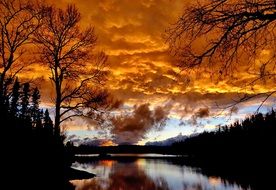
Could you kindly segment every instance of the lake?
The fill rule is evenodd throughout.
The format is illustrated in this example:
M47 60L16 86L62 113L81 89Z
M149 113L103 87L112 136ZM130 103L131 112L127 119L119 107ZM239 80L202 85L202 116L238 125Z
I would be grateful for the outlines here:
M91 159L91 161L73 163L72 167L81 170L96 174L97 176L91 179L77 180L70 181L76 186L76 190L246 190L235 183L224 180L217 176L207 176L202 173L200 168L194 168L180 164L176 164L168 158L161 159L160 157L152 158L156 156L148 156L143 155L135 158L132 156L126 156L124 160L121 155L119 159L109 159L103 160Z

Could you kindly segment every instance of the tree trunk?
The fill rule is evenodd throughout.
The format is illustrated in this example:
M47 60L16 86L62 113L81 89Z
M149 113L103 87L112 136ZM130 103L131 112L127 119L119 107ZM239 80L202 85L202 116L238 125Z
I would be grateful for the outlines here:
M6 71L4 69L3 73L0 74L0 105L3 106L4 105L4 101L5 93L4 95L5 90L4 89L4 85L5 75Z
M60 136L60 116L61 102L61 98L60 91L55 92L57 93L56 100L55 115L55 119L54 132L56 136ZM56 89L58 89L57 87Z
M56 107L55 112L56 110L55 121L54 132L56 136L60 136L60 125L59 127L60 123L60 103L56 102Z
M54 132L55 136L59 137L60 135L60 122L61 116L60 112L61 106L61 101L62 97L61 92L61 84L62 82L60 77L58 73L58 67L56 67L60 64L57 62L56 61L55 68L55 76L56 76L54 81L55 81L56 94L55 111L55 117Z

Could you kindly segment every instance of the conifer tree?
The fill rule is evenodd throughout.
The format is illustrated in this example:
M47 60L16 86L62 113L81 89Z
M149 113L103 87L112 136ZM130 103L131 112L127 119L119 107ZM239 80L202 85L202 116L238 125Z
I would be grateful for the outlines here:
M21 97L21 117L24 118L28 118L29 116L29 104L30 92L31 94L30 89L30 84L28 83L24 83L23 86Z
M41 122L41 119L43 115L43 112L42 114L39 108L40 98L40 93L37 87L33 90L33 92L31 98L31 105L30 109L32 122L36 125L39 119Z
M53 123L50 117L48 109L47 108L44 114L44 119L43 117L44 122L43 125L46 131L48 131L48 133L52 135L54 131L53 128Z
M12 115L16 116L18 113L18 105L19 107L18 103L20 94L19 95L20 84L18 80L18 78L16 78L16 79L13 86L12 91L11 98L10 109L11 115Z

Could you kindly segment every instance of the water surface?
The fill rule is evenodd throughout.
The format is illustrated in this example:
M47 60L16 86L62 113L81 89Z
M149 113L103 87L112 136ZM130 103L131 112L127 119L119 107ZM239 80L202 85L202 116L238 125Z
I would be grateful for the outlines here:
M76 186L76 190L245 190L236 184L230 183L218 177L212 176L207 176L201 173L199 168L193 168L183 165L179 165L175 164L169 160L163 159L153 159L139 158L135 159L117 160L95 160L88 163L81 163L75 162L72 167L75 168L96 174L98 176L92 179L78 180L70 181Z

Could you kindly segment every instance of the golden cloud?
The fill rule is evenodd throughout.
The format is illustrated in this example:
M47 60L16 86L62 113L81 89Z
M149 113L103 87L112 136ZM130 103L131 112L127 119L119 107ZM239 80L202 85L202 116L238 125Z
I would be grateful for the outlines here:
M169 101L174 102L169 116L181 118L186 115L191 115L203 107L212 107L214 103L227 104L233 99L240 97L244 94L253 94L265 91L269 89L275 89L275 86L271 83L265 85L259 83L253 88L249 88L240 84L246 84L246 81L253 80L253 76L249 75L245 68L241 67L239 72L235 72L231 76L227 77L216 74L210 75L213 68L206 68L200 72L181 72L177 66L177 60L170 56L168 46L162 36L170 25L175 22L180 15L187 2L182 0L86 0L48 0L48 2L54 4L59 7L64 8L69 3L76 4L82 15L82 26L86 26L90 25L94 26L98 39L97 50L103 50L109 55L109 76L106 86L115 96L124 101L127 106L132 106L150 103L152 107L156 107ZM41 85L42 93L43 101L50 102L49 94L52 88L48 79L49 74L42 65L33 65L23 76L34 79L41 79L36 83ZM269 52L264 51L257 61L265 61L269 55ZM209 116L209 111L204 116ZM79 128L77 124L75 128Z

